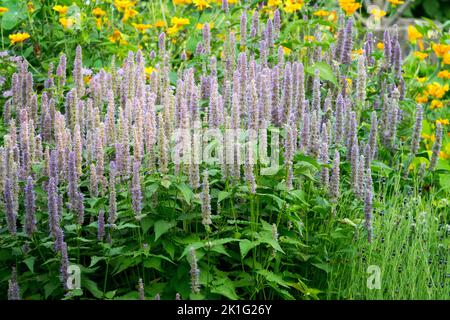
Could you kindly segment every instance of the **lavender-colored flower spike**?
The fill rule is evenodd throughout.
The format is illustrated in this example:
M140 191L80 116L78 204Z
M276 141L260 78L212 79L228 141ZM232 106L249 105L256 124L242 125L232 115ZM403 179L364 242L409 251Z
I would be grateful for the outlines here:
M115 162L111 161L109 169L110 169L109 174L109 201L108 218L108 222L111 227L114 225L117 217L116 214L117 210L116 199L116 188L115 190L116 176L117 170Z
M370 243L372 242L373 234L372 220L373 204L373 184L372 180L371 171L369 167L366 172L365 187L364 209L365 217L365 228L367 229L368 235L368 242Z
M59 63L57 69L58 85L60 88L65 86L66 78L66 73L67 59L65 54L62 54L60 57Z
M133 167L132 191L132 203L133 211L135 215L137 220L139 220L141 215L142 207L142 195L141 186L140 167L140 163L137 161L135 161Z
M277 38L280 32L281 28L281 18L279 9L276 9L274 13L274 19L273 17L274 26L274 30L275 38Z
M210 45L211 39L210 24L208 23L204 23L203 28L203 38L205 54L208 55L210 54L211 50Z
M372 56L374 47L374 43L373 34L370 32L368 32L366 37L366 41L364 45L364 57L365 55L367 65L373 65L375 62L374 58Z
M175 300L181 300L181 297L179 293L176 293Z
M418 103L416 110L416 115L412 138L411 147L411 152L413 156L418 152L419 147L420 143L420 139L422 130L423 110L422 106Z
M84 95L84 91L85 87L84 86L84 82L82 70L82 51L81 46L78 45L76 49L76 53L75 58L73 70L73 79L76 86L78 97L82 97Z
M105 234L105 221L104 210L100 210L98 214L98 228L97 237L99 241L102 241Z
M70 210L75 211L77 206L77 195L78 182L76 168L76 162L75 155L74 151L69 153L68 168L68 180L69 178L68 194L69 200Z
M258 35L259 31L259 14L258 10L255 10L252 16L250 31L250 36L251 38L255 38Z
M343 140L344 130L344 122L345 114L344 116L345 103L343 98L341 94L339 94L336 101L336 114L335 119L336 117L335 128L335 140L336 144L341 144Z
M36 230L36 217L35 213L36 209L35 204L35 197L33 184L33 180L30 175L27 179L27 183L25 187L25 233L30 237Z
M392 49L391 46L391 42L389 32L387 28L384 33L383 41L384 47L384 56L386 67L388 67L390 63L391 59L391 54Z
M367 77L364 57L361 54L358 59L358 66L357 83L356 87L357 93L357 104L364 109L365 105L366 95L366 85Z
M158 40L159 57L162 59L164 58L166 50L165 45L165 33L163 32L159 35Z
M192 246L189 251L190 261L190 268L191 288L191 292L195 294L200 292L200 288L199 279L200 271L198 267L196 254L195 250Z
M333 162L332 171L330 181L330 190L329 188L330 197L332 201L336 201L340 194L340 187L339 189L340 183L340 155L338 150L335 150L335 152Z
M13 189L13 185L11 180L8 176L5 181L5 188L4 193L5 201L5 205L7 221L7 225L8 229L11 234L16 234L17 230L16 222L17 220L17 216L15 202L15 198Z
M222 10L223 10L228 13L229 9L229 7L228 0L222 0Z
M67 245L65 242L62 242L61 247L61 253L60 272L60 278L62 283L65 290L69 289L67 285L68 275L69 260L68 256Z
M209 177L208 170L205 170L203 175L202 192L201 198L202 202L202 223L208 231L210 225L212 224L211 217L211 204L209 182Z
M378 145L377 145L378 125L376 111L373 111L371 115L371 127L369 135L369 140L368 142L370 146L371 154L371 159L372 161L375 157L377 152Z
M245 10L241 16L240 25L240 44L243 48L244 47L246 46L247 38L247 13Z
M442 145L443 133L443 128L441 124L437 122L436 128L435 139L432 150L432 156L430 161L429 170L433 172L437 164L440 153L441 145Z
M9 280L8 281L8 300L20 300L20 290L17 279L17 274L16 269L14 266L12 269L11 279Z
M352 37L353 37L352 33L353 27L353 20L351 17L347 22L346 28L345 29L343 47L341 58L341 62L345 64L350 64L351 62L351 56L353 45L353 41Z
M145 295L144 284L142 278L139 278L138 284L138 288L139 300L145 300Z

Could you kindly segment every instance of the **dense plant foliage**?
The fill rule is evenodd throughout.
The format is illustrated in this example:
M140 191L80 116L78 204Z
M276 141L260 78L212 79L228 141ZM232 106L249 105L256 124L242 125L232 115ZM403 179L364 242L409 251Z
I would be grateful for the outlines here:
M31 1L27 4L4 0L2 9L2 44L5 49L0 55L3 91L0 160L0 298L19 299L376 299L449 298L448 278L450 165L449 112L450 36L430 21L382 28L384 20L395 15L403 1L389 1L385 10L364 8L357 1L313 2L290 0L249 1L221 0L128 1L74 2ZM368 288L367 270L381 269L381 288ZM80 270L80 288L71 287L73 267Z

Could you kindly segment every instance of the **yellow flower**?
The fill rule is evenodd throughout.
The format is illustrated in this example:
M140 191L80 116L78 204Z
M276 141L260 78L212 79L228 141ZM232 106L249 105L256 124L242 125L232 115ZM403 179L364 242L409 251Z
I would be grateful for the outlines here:
M429 95L438 99L441 99L449 89L449 85L447 84L443 86L436 82L435 82L428 84L426 88L428 95Z
M382 42L378 42L376 46L377 46L378 49L383 50L384 48L384 43Z
M96 17L98 18L103 16L107 13L105 11L100 8L97 7L92 10L92 14Z
M154 72L158 71L154 68L152 67L146 67L145 70L145 74L150 75Z
M428 140L432 142L436 141L435 140L435 136L434 134L430 135L430 134L423 133L421 136L424 140Z
M448 119L437 119L436 122L436 124L446 125L450 125L450 120Z
M330 12L325 10L317 10L319 11L316 11L312 14L315 16L322 17L326 17L330 15Z
M187 18L173 17L171 20L171 24L176 27L180 27L191 24L190 23L190 20Z
M311 42L315 41L315 37L314 36L306 35L308 36L304 36L304 41Z
M353 49L352 54L357 55L362 55L364 53L363 49L357 49L355 50L354 51Z
M342 10L349 16L351 15L360 8L361 8L361 4L360 3L356 3L355 0L339 0L339 4Z
M192 0L173 0L173 4L176 5L187 5L192 3Z
M428 98L426 94L426 93L424 94L418 94L416 98L415 99L416 102L419 103L423 103L423 104L428 102Z
M372 8L371 13L375 18L380 19L382 17L386 16L386 11L381 10L377 9L373 9Z
M114 4L119 12L122 12L129 8L133 7L136 3L135 1L125 0L115 0L114 3Z
M417 51L415 51L414 54L414 56L418 58L418 59L422 61L427 57L428 57L428 54L423 52Z
M143 33L148 29L152 27L152 25L150 24L140 24L132 23L133 27L134 27L139 31Z
M292 51L290 48L283 46L282 47L283 51L285 55L290 55Z
M128 9L125 9L124 15L122 19L122 22L126 22L129 18L135 17L138 13L138 11L135 11L137 10L130 8L126 8Z
M99 18L94 19L96 20L96 26L98 29L102 29L101 28L103 24L104 23L108 21L107 17L103 17L102 19L101 17Z
M68 7L66 6L57 5L53 7L53 10L57 12L62 15L66 15L68 11Z
M442 159L446 160L450 159L450 153L446 153L445 151L440 151L440 153L439 157Z
M444 71L440 71L437 75L438 78L446 79L450 79L450 72L447 70L442 70Z
M73 18L67 18L63 17L59 19L60 24L66 29L67 29L72 27L75 21Z
M35 9L34 6L33 2L29 1L27 4L27 9L29 13L33 13Z
M404 1L402 0L388 0L388 2L389 2L394 6L396 6L404 3Z
M126 44L126 42L123 38L123 34L117 29L115 29L112 35L108 38L111 42L116 43L122 44Z
M435 53L437 57L442 57L450 51L450 45L442 44L434 44L433 43L432 48Z
M17 43L21 43L30 38L30 35L27 33L18 33L14 34L10 34L9 37L11 44L13 45Z
M302 10L301 9L303 5L303 0L286 0L285 2L284 11L287 13L292 13L298 10Z
M173 26L168 28L167 30L167 34L170 36L176 35L179 31L179 28L175 25Z
M199 23L196 24L196 29L198 30L202 30L204 25L205 24ZM213 28L214 24L212 23L208 23L211 30Z
M432 100L431 103L430 108L431 110L436 109L443 108L443 103L441 101L437 100Z
M9 9L5 7L0 7L0 16L9 11Z
M419 83L423 83L426 82L427 78L425 77L416 77L416 79Z
M280 0L269 0L267 4L267 6L272 7L278 6L282 4L282 1Z
M444 54L442 62L444 62L442 63L446 65L450 64L450 52L446 52L448 53Z
M193 0L194 5L196 6L198 10L204 10L206 8L210 7L210 5L208 1L209 0Z
M412 43L416 43L417 40L423 38L423 35L419 32L415 26L411 25L409 25L408 28L408 40Z
M155 22L154 26L158 28L161 28L166 26L166 24L163 20L159 20Z

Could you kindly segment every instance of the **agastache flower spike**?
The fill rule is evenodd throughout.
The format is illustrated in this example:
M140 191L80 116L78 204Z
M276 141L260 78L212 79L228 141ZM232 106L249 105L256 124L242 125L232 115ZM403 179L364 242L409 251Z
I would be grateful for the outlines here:
M4 191L5 205L7 221L7 225L8 229L11 234L16 234L17 228L16 224L17 216L17 215L14 202L15 202L13 189L13 185L10 178L8 176L5 181L5 189Z
M116 212L117 212L116 197L116 190L115 186L116 180L116 174L117 172L116 163L112 161L110 163L109 171L109 197L108 222L111 228L114 225L117 217Z
M258 26L259 20L259 14L258 10L255 10L252 16L250 32L250 36L251 38L255 38L258 35L259 31L259 24Z
M202 192L201 196L202 204L201 209L202 207L202 223L205 227L208 231L209 229L209 225L213 224L212 223L211 218L211 204L209 182L208 178L209 180L208 170L205 170L203 175Z
M411 152L413 156L418 152L420 141L421 134L422 130L423 110L422 106L418 103L416 110L416 115L412 138L411 147Z
M27 183L25 187L25 232L30 238L36 230L36 218L35 211L36 213L35 200L35 196L33 184L33 180L30 175L27 179Z
M142 204L142 197L143 199L141 188L140 166L140 163L137 161L135 161L133 167L132 191L132 203L133 211L137 220L141 220Z
M330 197L332 201L336 201L340 194L340 155L338 150L335 150L335 152L333 162L332 171L330 181L330 186L329 191Z
M211 50L210 46L211 38L210 25L209 23L205 23L203 26L203 38L205 54L208 55L210 54Z
M196 254L195 250L192 246L189 251L190 261L190 268L191 288L191 292L195 294L200 292L200 288L199 279L200 271L198 267Z
M365 228L367 229L368 235L368 242L370 243L372 242L373 234L372 220L373 204L373 184L372 180L371 171L369 167L367 170L365 182L365 195L364 202L365 224Z
M274 32L275 38L277 38L280 32L281 28L281 18L279 9L276 9L274 13L274 19L273 17L274 23Z
M378 147L377 143L378 127L378 123L377 118L376 111L373 111L371 115L371 127L369 135L369 140L368 142L370 146L371 154L371 159L372 161L375 157L377 152L377 147Z
M245 10L241 16L240 23L240 44L243 48L244 47L246 46L247 36L247 13Z
M429 169L430 171L434 171L437 164L440 153L441 146L442 144L443 132L443 128L441 123L437 123L436 128L435 139L432 150L432 156L430 162Z
M357 92L357 103L364 111L366 96L366 80L367 76L366 73L365 60L363 56L361 54L358 59L358 72L356 88Z
M98 214L98 228L97 237L99 241L102 241L105 234L105 222L104 211L105 210L101 209Z
M353 45L352 33L353 25L353 20L351 17L347 22L344 35L343 49L341 57L341 62L345 64L350 64L351 62L351 56Z
M17 279L17 274L16 269L14 266L12 269L11 279L9 280L8 281L8 300L20 300L20 290Z
M145 300L145 296L144 285L142 278L139 278L138 285L139 300Z

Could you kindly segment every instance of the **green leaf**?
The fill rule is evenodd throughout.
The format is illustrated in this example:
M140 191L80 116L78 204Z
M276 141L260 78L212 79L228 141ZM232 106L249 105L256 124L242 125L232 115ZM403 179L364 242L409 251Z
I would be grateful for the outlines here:
M32 273L34 273L34 265L36 258L32 256L28 257L28 258L24 260L24 262Z
M182 184L177 184L176 186L181 192L182 193L185 200L189 205L191 201L191 200L194 196L194 194L189 186L188 186L184 183L180 183Z
M104 298L110 299L114 298L115 295L117 290L113 290L115 291L110 291L106 292L104 296L106 297Z
M218 195L218 202L220 202L230 197L230 192L224 191L220 191Z
M103 292L98 289L97 283L91 280L86 278L82 278L82 287L85 287L95 298L99 299L103 297Z
M239 242L239 245L242 258L244 258L250 250L259 245L261 243L258 241L251 241L247 239L244 239Z
M155 223L154 227L155 233L155 240L156 242L159 238L161 236L165 233L170 229L175 226L176 226L176 221L170 221L160 220L156 222Z
M92 256L91 258L91 262L89 266L89 268L92 267L100 261L105 259L103 258L105 257Z
M222 295L231 300L239 300L239 296L236 294L234 285L232 281L228 279L226 279L223 285L218 286L211 288L211 292L214 293Z
M53 281L55 282L50 282L45 285L44 287L44 291L45 299L46 299L53 293L55 289L57 289L60 285L59 281Z
M263 270L258 270L255 272L261 275L269 282L275 283L281 286L285 287L289 287L288 283L286 281L285 282L281 276L267 270L261 269Z
M315 64L311 66L306 69L307 73L314 75L316 68L319 72L319 75L320 79L325 80L332 82L335 86L339 86L338 85L336 78L332 69L327 63L323 62L316 62Z

